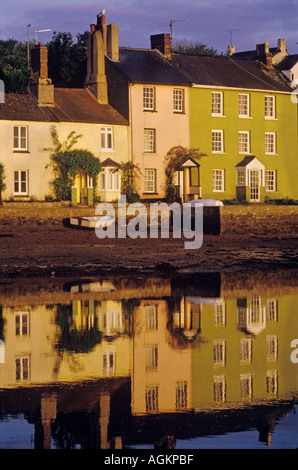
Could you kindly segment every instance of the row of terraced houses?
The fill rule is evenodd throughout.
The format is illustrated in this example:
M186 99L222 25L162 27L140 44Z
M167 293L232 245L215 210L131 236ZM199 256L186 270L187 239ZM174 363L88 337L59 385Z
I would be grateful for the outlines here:
M83 135L76 146L90 150L102 163L96 191L101 201L116 201L120 194L121 182L121 163L132 161L141 168L138 191L142 200L163 199L165 194L165 156L175 145L198 150L205 155L199 158L187 158L176 168L175 181L182 202L195 198L236 199L253 203L264 202L265 197L298 199L297 102L293 85L295 81L298 56L289 56L284 39L279 39L276 48L269 48L268 43L257 45L256 50L238 53L230 46L226 56L214 57L179 54L172 52L170 34L151 35L151 49L119 48L118 25L106 24L105 16L97 16L97 23L91 25L87 50L86 74L78 78L80 85L76 88L56 88L48 76L46 47L37 44L31 52L31 65L34 77L16 94L6 94L4 103L0 104L0 160L4 165L6 177L6 190L3 196L5 200L43 200L51 191L52 169L49 165L51 141L51 127L55 127L62 142L73 131ZM78 173L72 193L72 204L91 204L94 191L92 178L82 170Z

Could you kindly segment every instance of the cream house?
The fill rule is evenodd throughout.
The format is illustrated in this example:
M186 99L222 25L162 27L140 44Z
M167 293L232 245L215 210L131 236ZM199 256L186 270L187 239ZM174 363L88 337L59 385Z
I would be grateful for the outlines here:
M105 17L100 17L96 26L91 24L91 29L101 31L103 36L107 38L106 42L111 52L106 49L105 71L107 82L108 103L130 122L129 152L131 160L140 167L140 175L138 183L138 191L142 199L151 199L164 197L165 181L165 157L171 148L177 146L189 147L189 128L188 83L172 66L168 59L171 52L170 41L170 36L166 34L151 36L151 49L118 48L118 26L105 24ZM100 43L97 50L100 51Z
M55 126L61 142L65 141L70 132L74 131L81 136L75 148L87 149L100 159L102 166L102 172L99 178L97 193L101 200L114 200L120 195L120 172L111 174L107 173L107 163L112 159L117 165L128 159L128 121L109 105L99 103L87 88L71 89L54 88L47 74L47 49L41 45L37 45L32 52L31 64L34 73L38 73L38 80L27 83L22 93L5 95L5 102L0 104L0 138L1 154L0 161L4 164L6 179L6 190L3 196L4 200L20 200L24 201L32 199L44 200L46 196L52 192L53 171L50 165L50 151L45 149L52 147L51 128ZM72 203L91 204L93 199L93 181L82 170L77 176L72 194ZM111 179L116 182L112 186Z

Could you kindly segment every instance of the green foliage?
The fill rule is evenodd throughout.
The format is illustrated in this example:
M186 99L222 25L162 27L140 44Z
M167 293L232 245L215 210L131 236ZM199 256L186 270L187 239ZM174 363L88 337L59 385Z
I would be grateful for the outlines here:
M212 47L208 47L207 45L197 42L193 42L186 40L179 40L174 43L173 50L174 52L182 54L194 55L215 56L222 56L223 54L218 52L217 50Z
M27 44L13 39L7 40L0 40L0 78L5 82L5 92L17 92L20 88L25 79L29 76L27 57Z
M48 49L48 58L49 76L56 87L69 87L74 86L75 77L82 64L86 59L87 53L87 46L88 30L84 34L77 34L77 42L74 42L72 34L68 32L54 32L52 39L47 45Z
M126 195L127 202L132 203L139 201L139 195L137 189L137 182L138 178L141 173L139 165L134 163L133 161L129 161L124 163L122 162L120 166L121 170L121 194Z
M55 126L51 127L51 134L54 145L52 148L44 150L51 150L51 162L53 167L54 179L52 183L55 196L58 201L71 199L71 188L73 187L76 175L82 170L84 171L93 178L94 186L95 188L97 185L97 178L101 168L100 162L90 151L83 149L73 149L73 147L78 141L81 136L73 131L68 135L67 139L63 142L60 141Z
M6 176L5 175L4 165L1 162L0 164L0 205L2 202L2 192L6 189L6 185L4 181L5 181Z
M188 158L192 158L197 160L206 155L207 154L200 153L199 149L195 149L179 146L175 146L170 149L165 158L165 197L167 202L171 203L177 201L178 196L174 180L175 173L179 168Z

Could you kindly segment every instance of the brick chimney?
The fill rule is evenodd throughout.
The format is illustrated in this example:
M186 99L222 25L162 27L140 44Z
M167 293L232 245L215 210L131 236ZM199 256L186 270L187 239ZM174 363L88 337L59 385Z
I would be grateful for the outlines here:
M268 68L272 68L273 66L272 59L272 55L269 50L269 43L267 42L264 43L256 45L256 52L259 60L263 62Z
M85 82L85 85L95 97L100 104L108 104L108 99L107 82L105 70L105 57L109 57L112 61L119 61L118 26L113 24L107 25L106 20L104 15L101 14L97 16L97 24L90 25L90 31L87 46L87 74Z
M167 59L171 59L172 52L171 43L171 39L170 34L166 33L165 34L161 34L153 35L150 37L151 43L151 49L156 49L160 51Z
M38 44L32 49L31 54L31 62L32 76L30 80L30 88L32 93L36 98L40 106L54 106L54 87L51 80L48 76L48 53L47 49L44 45Z

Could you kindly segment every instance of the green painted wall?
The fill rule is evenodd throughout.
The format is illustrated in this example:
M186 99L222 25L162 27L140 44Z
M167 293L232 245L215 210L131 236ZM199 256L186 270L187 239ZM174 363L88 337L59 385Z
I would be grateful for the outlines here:
M297 337L297 294L289 295L271 297L263 296L259 298L264 312L265 324L258 334L251 334L238 326L239 310L237 312L237 299L223 299L225 304L225 324L219 325L214 320L214 306L208 305L203 305L200 319L202 344L193 350L192 371L192 405L195 410L218 407L231 407L256 403L290 399L298 392L298 364L291 363L291 341ZM214 401L214 377L224 376L225 386L225 400L221 402ZM225 342L225 362L222 366L215 363L213 348L215 340ZM240 360L240 339L251 338L251 361L244 362ZM242 374L251 374L252 382L252 396L242 397L240 385ZM268 335L277 337L277 354L275 359L268 357L267 344ZM267 386L267 374L272 372L276 370L277 384L277 390L275 394L268 393ZM270 316L268 308L268 302L276 302L276 317ZM251 306L251 298L240 295L242 302L246 301L247 306Z
M200 180L203 198L231 199L236 198L236 171L235 167L245 156L238 153L238 131L249 131L251 145L250 152L264 165L266 170L275 170L277 175L277 192L262 192L261 203L266 195L272 198L291 198L298 199L298 186L297 182L298 168L297 123L297 105L292 102L289 94L271 93L260 91L190 88L190 145L208 155L200 160ZM224 117L212 117L211 101L212 91L219 91L223 92L224 107L223 112ZM250 118L238 118L238 97L239 93L248 93L250 97ZM224 130L224 154L212 154L212 130ZM225 169L225 192L213 192L212 169ZM264 107L265 95L272 95L276 97L276 120L265 119ZM276 132L277 150L277 155L265 155L265 132Z

